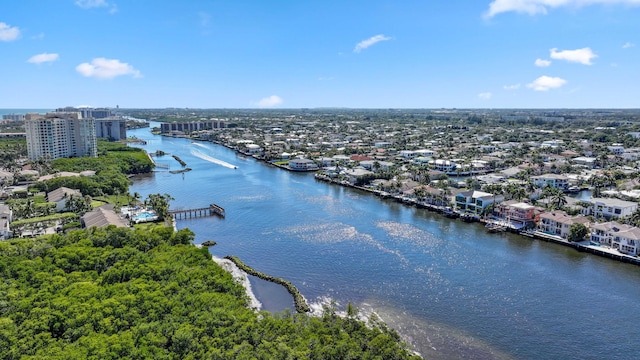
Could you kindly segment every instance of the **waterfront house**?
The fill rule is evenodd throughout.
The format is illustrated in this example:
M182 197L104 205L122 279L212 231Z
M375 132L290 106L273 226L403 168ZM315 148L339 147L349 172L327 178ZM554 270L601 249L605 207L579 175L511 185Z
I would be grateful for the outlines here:
M614 248L623 253L636 256L639 255L640 247L640 228L615 222L605 222L607 223L593 224L591 227L591 241Z
M67 209L67 200L73 196L82 197L82 193L78 190L68 188L64 187L61 187L48 193L47 194L47 201L56 203L56 212L61 212Z
M638 208L638 203L636 202L626 201L614 198L591 198L588 202L594 205L589 210L589 214L591 214L597 219L603 218L607 220L629 216L633 214Z
M455 196L455 209L462 212L472 213L478 215L482 214L487 206L501 202L504 200L503 195L497 195L476 190L472 190L468 191L463 191Z
M509 222L512 227L518 229L526 227L534 224L535 212L535 208L533 205L513 200L509 200L496 205L494 212L502 219L507 222Z
M567 239L569 234L571 225L575 223L580 223L586 226L589 226L590 222L588 218L584 216L569 216L566 212L559 210L549 212L544 212L539 215L538 230L545 233L562 237L563 239Z
M537 176L532 176L531 178L535 186L542 188L548 186L559 189L566 192L569 188L569 178L563 175L553 174L544 174Z
M298 159L290 159L288 163L291 170L298 171L311 171L318 170L318 166L317 165L313 160L307 159L302 159L296 158Z
M356 184L360 182L361 180L362 179L368 177L373 176L373 172L360 167L356 167L358 168L350 169L345 169L342 173L348 177L348 182L352 184Z

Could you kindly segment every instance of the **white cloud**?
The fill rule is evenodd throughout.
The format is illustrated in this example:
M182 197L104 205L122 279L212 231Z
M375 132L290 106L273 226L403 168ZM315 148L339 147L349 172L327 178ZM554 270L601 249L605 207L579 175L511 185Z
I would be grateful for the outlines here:
M103 7L110 7L109 12L109 13L113 14L117 12L117 5L114 3L110 3L104 0L78 0L74 3L78 6L84 9L96 8Z
M535 62L535 66L542 67L548 67L550 66L552 62L550 60L540 59L536 59Z
M109 5L105 0L79 0L75 2L76 5L84 9L86 9L98 7L105 7Z
M48 62L52 62L58 59L59 55L56 53L43 53L41 54L35 55L28 59L27 62L32 63L38 64Z
M624 5L640 5L640 0L494 0L489 4L489 8L484 14L485 18L489 18L501 13L511 12L524 13L531 15L543 14L547 14L548 9L562 7L580 7L594 4L609 5L621 4Z
M626 42L622 47L624 49L626 49L637 46L635 44L630 42Z
M5 23L4 22L0 22L0 41L4 41L6 42L16 40L20 35L20 31L18 27L12 27Z
M527 87L532 89L536 91L547 91L551 89L559 88L565 85L567 81L561 78L557 77L541 76L528 85L527 83Z
M550 56L552 59L563 60L570 62L574 62L579 63L586 65L592 65L591 59L598 57L589 47L573 50L567 50L559 51L555 48L550 50Z
M490 92L483 92L478 94L478 97L482 99L487 100L491 99L493 94Z
M391 40L391 37L388 37L381 34L379 34L367 39L360 42L356 45L353 51L354 52L358 53L367 48L379 42Z
M509 91L516 90L520 88L521 84L517 83L519 84L509 85L507 85L503 86L504 89Z
M198 15L200 26L206 28L211 26L211 18L212 18L210 14L205 12L199 12Z
M263 108L266 107L273 107L279 105L283 103L283 99L276 95L271 95L273 96L266 97L260 100L257 104L258 106Z
M96 58L89 63L82 63L76 67L76 71L86 77L94 77L104 79L108 79L124 75L131 75L134 77L142 77L141 72L132 66L126 63L123 63L116 59Z

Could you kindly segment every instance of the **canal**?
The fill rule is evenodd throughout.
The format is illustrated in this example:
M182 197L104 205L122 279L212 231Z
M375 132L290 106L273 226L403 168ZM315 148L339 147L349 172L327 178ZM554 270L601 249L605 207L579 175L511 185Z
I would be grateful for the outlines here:
M206 207L213 202L225 208L226 218L210 217L178 221L178 228L188 227L196 233L196 244L212 239L218 243L209 250L216 256L235 255L257 270L292 281L311 304L318 306L334 301L342 309L350 301L365 314L375 313L396 330L422 355L430 359L468 358L473 359L623 359L640 358L640 328L635 324L640 312L640 267L616 262L560 246L510 234L488 234L482 226L445 218L437 214L381 199L368 193L316 181L312 174L287 172L238 155L230 149L210 143L194 143L189 140L154 136L146 129L128 131L128 135L147 140L147 145L138 145L150 152L160 150L181 157L193 171L173 175L168 170L181 168L169 155L159 161L171 167L135 179L131 189L145 197L151 193L169 193L173 198L171 209ZM253 289L268 310L293 308L289 298L279 289L254 280Z

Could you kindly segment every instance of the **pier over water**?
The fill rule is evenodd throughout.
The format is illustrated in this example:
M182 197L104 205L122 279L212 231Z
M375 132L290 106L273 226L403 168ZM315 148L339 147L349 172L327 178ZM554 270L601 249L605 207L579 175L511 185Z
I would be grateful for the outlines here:
M170 210L169 213L171 215L177 220L211 216L216 216L225 217L225 209L215 204L210 204L209 207L198 208L192 209L184 209Z

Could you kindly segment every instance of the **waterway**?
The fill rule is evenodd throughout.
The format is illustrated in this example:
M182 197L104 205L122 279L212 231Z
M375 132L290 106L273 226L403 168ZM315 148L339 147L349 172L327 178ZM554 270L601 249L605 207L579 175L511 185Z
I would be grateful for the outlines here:
M171 208L196 208L215 203L225 208L227 216L178 221L178 228L188 227L196 233L196 244L212 239L218 243L209 249L215 256L237 255L247 264L262 272L290 280L312 304L322 304L333 299L341 309L350 301L366 313L374 312L396 330L419 352L428 359L640 359L640 328L636 323L640 315L640 267L602 258L557 245L509 234L488 234L482 226L445 218L439 215L379 198L368 193L316 181L311 173L294 173L268 166L251 158L241 157L231 150L214 144L151 135L147 128L127 132L147 141L147 145L138 145L150 152L161 150L180 157L193 171L172 175L165 169L136 179L131 189L145 197L151 193L168 193L174 198ZM284 307L293 308L289 298L278 287L267 286L252 279L253 288L265 308L275 311ZM170 164L170 170L181 166L169 156L159 162Z

